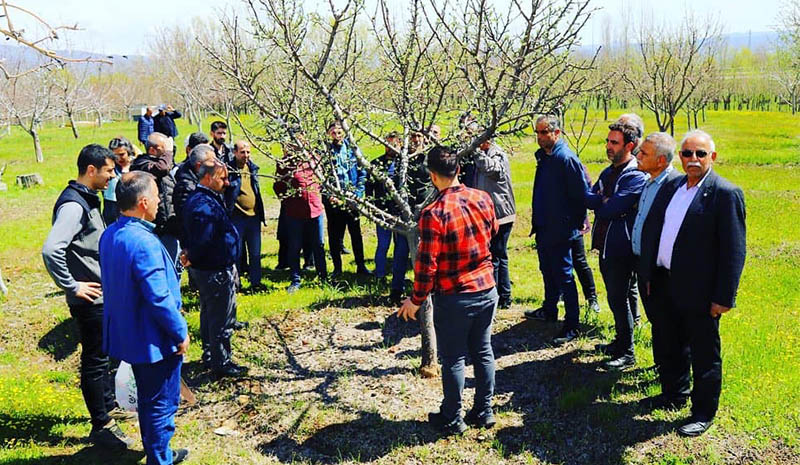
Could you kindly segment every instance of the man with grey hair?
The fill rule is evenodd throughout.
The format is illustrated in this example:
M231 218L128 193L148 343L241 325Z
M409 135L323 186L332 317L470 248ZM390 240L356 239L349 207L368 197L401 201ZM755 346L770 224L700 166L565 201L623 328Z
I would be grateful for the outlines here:
M675 179L673 192L663 191L667 199L661 208L652 207L650 212L659 227L654 227L642 237L641 271L643 279L643 289L652 314L656 315L659 343L662 353L659 372L663 385L669 386L669 392L663 392L677 402L690 395L690 369L692 374L691 403L691 418L677 430L681 436L697 436L703 434L711 425L718 409L722 380L721 346L719 329L720 317L734 306L746 253L745 203L742 190L716 174L712 168L717 156L713 139L703 131L696 130L688 133L681 144L680 159L686 175Z
M579 329L579 313L577 287L574 280L571 247L572 241L578 238L586 213L584 198L587 187L581 162L561 137L561 124L557 117L550 115L543 115L536 120L535 130L540 148L536 153L537 164L532 197L532 227L530 235L536 234L537 252L545 289L544 301L540 309L525 311L526 318L549 321L557 321L559 296L563 296L566 312L565 323L553 343L562 344L577 338Z
M182 213L183 207L187 199L196 188L198 180L197 173L201 165L211 161L216 156L213 148L208 143L208 138L202 133L198 133L191 134L187 148L187 159L179 165L175 174L175 186L173 192L173 204L177 218L178 223L182 225L183 221ZM194 137L194 141L205 139L206 142L199 143L192 145ZM180 238L183 243L183 235L181 230Z
M197 172L198 184L196 189L187 200L183 208L184 250L180 258L198 287L201 310L200 327L204 348L203 360L209 363L215 377L239 377L245 374L247 369L232 362L231 343L236 307L235 295L238 278L235 265L240 253L240 236L231 220L222 195L229 183L227 166L215 157L211 161L201 164Z
M130 171L145 171L155 176L160 198L158 215L155 220L156 227L155 232L173 258L177 269L178 263L180 225L177 221L173 204L173 195L175 184L175 180L171 172L174 159L174 146L172 138L158 132L154 132L147 139L147 153L136 158L131 165Z
M681 175L671 166L676 143L668 133L658 132L648 135L642 144L636 157L638 169L648 174L649 178L644 187L638 203L638 208L631 235L632 249L637 261L637 274L639 282L644 282L642 270L642 238L654 236L649 230L658 227L660 220L656 215L650 215L650 211L657 211L664 206L653 203L658 199L661 203L670 198L674 190L673 180ZM664 316L653 312L648 296L643 291L642 299L647 317L651 324L653 357L657 370L661 373L664 350L662 338L660 334L663 324L660 320ZM651 408L678 408L686 403L686 398L678 393L673 392L675 386L670 385L665 377L660 375L662 394L645 399L641 405Z

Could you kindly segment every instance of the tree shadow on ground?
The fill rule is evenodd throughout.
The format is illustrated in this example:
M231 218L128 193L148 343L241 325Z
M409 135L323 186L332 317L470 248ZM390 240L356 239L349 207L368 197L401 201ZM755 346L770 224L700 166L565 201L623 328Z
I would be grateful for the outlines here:
M67 358L76 351L79 343L79 336L77 327L73 318L67 318L61 322L41 337L38 343L38 348L53 356L56 361L62 361Z
M575 359L581 354L576 349L551 359L529 361L499 370L496 375L496 392L512 394L510 402L502 408L523 412L523 426L504 427L496 432L496 441L502 444L504 453L512 455L528 451L547 463L582 464L622 464L627 448L636 444L673 431L680 421L656 420L642 416L648 414L635 402L621 403L611 400L612 393L619 393L622 378L637 374L600 371L600 362L581 362Z
M63 436L54 432L54 427L86 423L88 419L75 417L65 417L37 414L33 415L0 413L0 448L4 442L33 441L38 444L56 445L73 444L84 442L78 439L73 440L69 439L65 440Z
M292 463L297 460L307 460L315 463L334 464L345 462L367 462L379 459L389 454L395 449L431 443L437 440L439 436L435 432L427 423L419 421L395 421L386 419L375 413L359 412L359 418L351 421L325 426L300 443L290 438L288 434L284 434L273 440L260 446L262 453L274 456L284 463Z
M145 455L144 451L132 450L118 450L114 451L93 446L89 446L84 448L73 454L68 454L36 458L16 459L12 462L16 465L79 465L102 464L129 465L139 464L142 459Z

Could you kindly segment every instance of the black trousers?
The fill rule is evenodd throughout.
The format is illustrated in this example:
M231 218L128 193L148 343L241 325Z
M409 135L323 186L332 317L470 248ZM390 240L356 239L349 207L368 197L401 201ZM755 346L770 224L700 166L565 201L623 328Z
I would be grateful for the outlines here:
M601 258L599 264L606 288L608 304L614 317L616 336L614 342L616 356L634 356L633 330L634 318L630 305L629 294L632 280L635 282L635 264L634 255L629 257Z
M353 254L358 268L360 269L365 267L363 247L363 240L360 225L360 218L357 212L333 206L326 197L323 201L328 222L328 235L330 251L334 268L334 272L341 272L342 268L342 262L341 258L343 239L346 228L349 231Z
M213 370L220 370L231 361L231 339L233 332L232 326L236 318L236 303L235 299L238 277L235 266L220 270L201 270L193 268L188 269L198 287L200 306L200 328L203 351L203 358L209 361Z
M81 345L80 384L85 403L89 412L93 429L99 429L106 425L111 419L108 414L115 406L114 380L109 368L109 358L103 351L102 335L103 317L103 306L101 305L70 306L70 313L77 323Z
M587 260L583 234L571 242L571 246L573 263L573 267L580 283L586 301L597 300L596 287L592 271Z
M663 393L670 397L686 396L690 394L690 369L692 385L691 393L692 413L697 419L707 421L714 418L718 409L722 378L721 345L719 331L719 318L715 318L710 315L710 302L706 308L700 310L676 307L670 291L670 276L667 270L658 268L650 285L650 294L646 299L646 308L653 330L653 346Z

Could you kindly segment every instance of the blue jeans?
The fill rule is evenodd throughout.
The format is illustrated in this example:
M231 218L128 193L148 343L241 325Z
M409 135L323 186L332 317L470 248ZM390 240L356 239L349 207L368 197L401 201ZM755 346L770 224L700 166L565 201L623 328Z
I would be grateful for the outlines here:
M490 251L492 255L492 262L494 270L494 276L500 300L511 302L511 283L509 271L507 246L511 231L513 226L513 222L500 225L497 234L491 239L490 246Z
M310 244L314 258L314 264L319 277L323 278L327 276L327 269L324 251L323 226L323 215L313 218L304 219L292 217L288 215L284 218L288 243L288 251L287 253L291 276L291 283L299 285L301 281L300 268L300 253L304 243Z
M565 325L566 329L577 329L579 322L578 294L573 272L571 249L571 241L565 241L557 244L541 245L537 246L540 270L544 281L545 297L542 307L549 316L557 316L557 305L559 297L563 295L566 310Z
M475 396L472 410L479 414L491 408L491 404L495 382L495 360L491 344L492 322L498 300L496 287L485 291L448 295L437 295L433 296L435 330L438 350L442 365L443 398L440 411L446 420L455 419L460 413L462 405L462 394L464 386L464 368L466 355L469 354L473 363L475 378Z
M133 372L137 387L138 414L143 446L147 457L146 464L152 465L173 464L173 453L169 445L175 430L174 416L177 411L180 399L180 380L183 357L178 355L171 355L156 363L132 365Z
M375 263L375 277L382 278L386 276L386 269L387 255L392 239L393 234L391 230L382 228L381 226L376 226L377 244L374 261Z
M399 233L394 233L394 246L392 272L391 290L396 291L403 291L406 271L410 252L408 240L405 236Z
M256 215L251 217L236 213L233 213L232 221L240 236L240 250L245 250L245 244L248 255L247 257L248 267L248 275L251 286L260 284L262 276L261 261L261 224L259 219ZM239 274L244 272L243 268Z

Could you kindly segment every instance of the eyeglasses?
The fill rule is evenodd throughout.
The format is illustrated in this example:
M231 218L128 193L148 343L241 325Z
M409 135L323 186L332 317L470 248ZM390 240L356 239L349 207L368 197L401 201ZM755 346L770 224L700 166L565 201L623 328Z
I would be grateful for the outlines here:
M685 158L690 158L694 155L695 155L700 159L705 158L708 154L708 152L704 150L698 150L694 151L690 150L682 150L680 153L681 156Z

